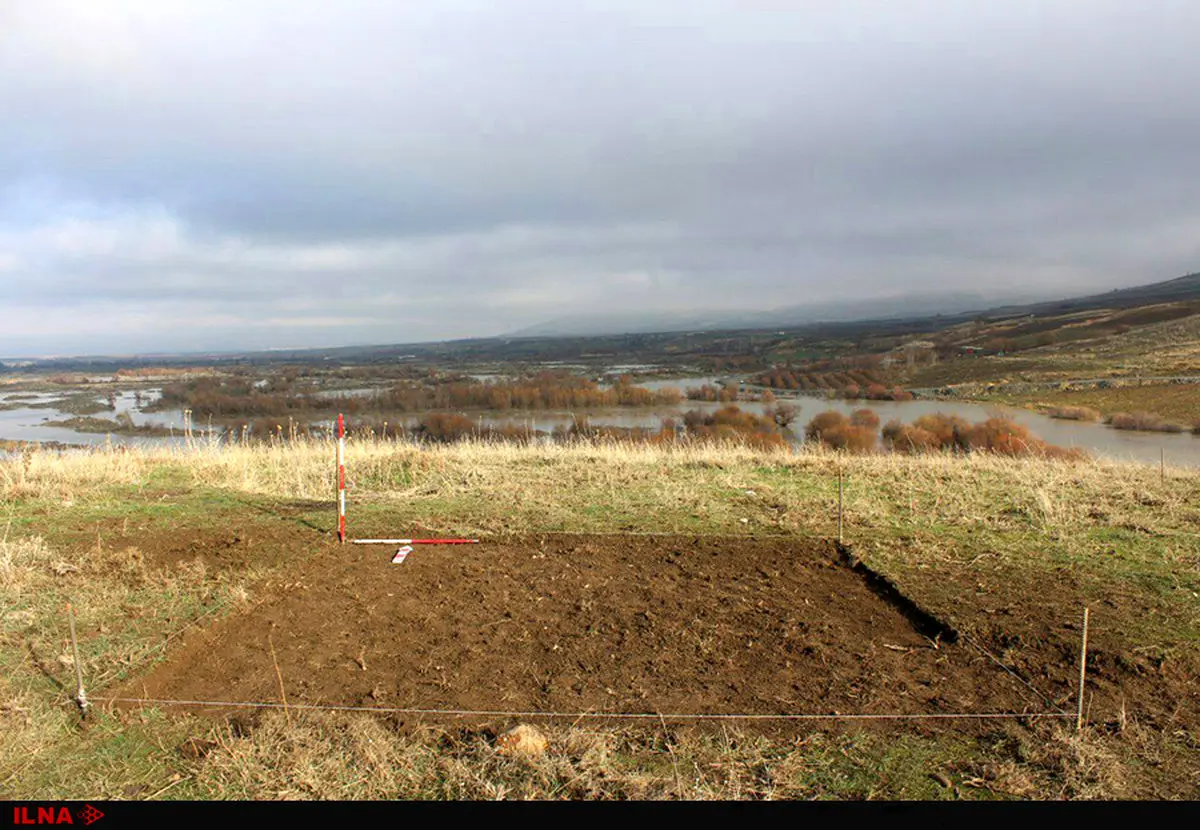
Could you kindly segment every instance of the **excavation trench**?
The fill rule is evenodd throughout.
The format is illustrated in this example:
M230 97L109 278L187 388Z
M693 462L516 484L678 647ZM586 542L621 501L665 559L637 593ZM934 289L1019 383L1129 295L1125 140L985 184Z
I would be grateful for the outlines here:
M800 539L555 535L489 541L469 548L419 548L401 565L390 565L390 549L354 545L323 550L288 573L288 585L261 597L253 608L188 635L151 671L108 694L173 700L301 703L316 705L514 711L763 714L799 713L902 714L1030 710L1028 689L974 650L954 646L956 631L903 595L894 584L830 542Z
M836 549L843 564L862 578L865 584L875 595L895 609L910 623L915 631L936 642L954 644L958 642L959 635L956 629L936 616L924 609L900 590L893 581L873 569L855 556L851 547L838 542Z

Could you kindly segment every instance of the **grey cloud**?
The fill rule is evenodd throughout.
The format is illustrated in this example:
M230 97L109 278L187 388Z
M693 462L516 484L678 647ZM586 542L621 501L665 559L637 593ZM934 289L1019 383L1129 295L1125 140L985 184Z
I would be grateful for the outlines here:
M224 3L55 3L26 0L0 9L0 264L0 302L14 309L41 309L47 330L0 339L0 348L62 349L87 320L89 339L150 346L163 332L134 312L148 308L182 322L201 306L257 342L285 330L319 343L390 336L397 308L419 308L421 337L492 334L580 309L777 306L974 281L1069 292L1174 276L1197 266L1200 202L1190 185L1200 174L1200 110L1193 105L1200 9L1190 2L1042 4L919 2L645 4L632 2ZM136 332L103 328L104 317L141 321ZM345 333L306 321L355 322Z

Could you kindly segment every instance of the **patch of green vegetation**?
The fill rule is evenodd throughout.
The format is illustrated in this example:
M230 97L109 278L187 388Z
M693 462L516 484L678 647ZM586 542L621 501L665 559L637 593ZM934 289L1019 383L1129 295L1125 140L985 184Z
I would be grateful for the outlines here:
M117 415L115 420L86 416L78 416L66 419L45 422L45 426L65 428L86 433L150 436L165 436L177 434L176 430L157 424L135 424L127 413L122 412Z
M806 742L803 760L793 779L793 785L820 798L859 800L864 799L953 800L957 797L986 797L987 790L956 790L952 777L941 772L948 766L964 765L979 749L966 740L952 736L922 737L907 735L884 737L862 732L833 739L818 734ZM950 787L935 778L935 774L940 776Z
M189 764L177 749L197 727L186 718L172 717L151 709L135 713L108 713L98 707L81 726L74 711L48 713L44 716L53 721L51 744L33 757L22 759L24 763L13 772L12 792L31 800L133 799L202 797L186 775Z
M30 408L42 408L55 409L65 413L80 416L94 415L106 411L110 411L110 407L98 398L98 393L93 392L77 392L52 400L27 404Z

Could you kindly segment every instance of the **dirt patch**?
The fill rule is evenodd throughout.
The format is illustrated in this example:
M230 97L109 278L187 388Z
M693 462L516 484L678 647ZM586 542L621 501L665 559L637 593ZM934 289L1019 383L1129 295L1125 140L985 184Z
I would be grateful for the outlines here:
M223 508L195 515L158 518L112 519L57 526L48 535L52 542L83 557L98 546L109 549L137 548L151 568L172 568L186 564L200 563L211 572L235 572L250 568L273 568L331 545L333 538L327 528L313 527L299 510L285 505L271 510L235 513Z
M1153 613L1144 598L1135 593L1081 586L1078 572L1066 565L1047 570L1013 567L986 573L961 566L943 565L936 568L909 571L893 585L924 612L934 613L939 623L955 627L960 636L959 646L985 648L1069 712L1076 708L1083 605L1090 605L1086 709L1089 723L1117 727L1128 717L1160 729L1189 731L1200 737L1200 653L1193 647L1164 650L1132 647L1126 636L1127 621Z
M485 710L717 713L926 713L1048 710L1046 704L1015 678L972 648L929 639L909 610L889 600L843 561L834 545L802 540L559 535L495 541L472 547L420 547L400 566L390 564L390 547L347 546L319 552L287 575L286 586L251 611L191 635L169 660L118 694L156 698L225 701L280 701L280 676L290 703Z

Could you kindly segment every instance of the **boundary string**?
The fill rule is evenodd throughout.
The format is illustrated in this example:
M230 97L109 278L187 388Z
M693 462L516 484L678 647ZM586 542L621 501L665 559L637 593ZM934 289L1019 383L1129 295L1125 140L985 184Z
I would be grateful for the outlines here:
M986 713L926 713L922 714L876 713L839 714L834 713L634 713L445 709L408 707L378 707L290 703L225 701L187 700L147 698L99 697L93 701L112 703L188 706L219 708L306 710L465 717L497 717L563 719L660 720L874 720L967 719L1006 719L1071 718L1075 715L1060 712L1046 713L990 712Z
M1036 687L1022 677L983 647L975 642L973 638L960 631L959 636L974 648L1042 699L1047 705L1056 707L1061 714L1067 714L1062 708L1057 706L1053 700L1044 694Z

